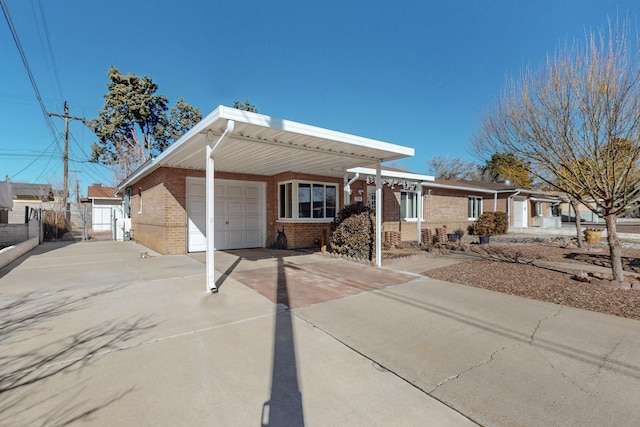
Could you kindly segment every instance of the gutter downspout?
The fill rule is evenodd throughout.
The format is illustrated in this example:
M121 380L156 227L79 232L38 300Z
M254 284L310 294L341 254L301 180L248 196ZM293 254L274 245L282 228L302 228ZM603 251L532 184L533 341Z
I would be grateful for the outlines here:
M213 157L216 149L227 136L229 134L233 132L235 124L234 120L228 120L226 129L213 145L210 138L211 132L207 132L206 141L206 195L205 199L206 203L206 254L205 258L206 272L206 293L217 293L218 289L215 282L214 245L214 211L215 207L214 202L214 177L215 163Z
M348 175L345 175L345 180L346 184L344 186L344 206L350 204L351 186L355 181L359 178L360 174L359 172L356 172L354 177L350 180L349 179L347 183Z

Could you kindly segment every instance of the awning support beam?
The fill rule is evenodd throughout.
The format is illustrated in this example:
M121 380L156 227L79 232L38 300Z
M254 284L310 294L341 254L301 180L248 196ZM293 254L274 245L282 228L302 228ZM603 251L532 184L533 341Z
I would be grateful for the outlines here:
M383 204L382 201L382 186L381 165L381 161L378 161L376 167L376 214L375 216L376 220L376 234L375 249L376 265L381 268L382 265L382 208Z
M235 123L233 120L228 120L226 129L220 137L214 143L209 132L206 138L206 194L205 198L206 202L206 224L205 228L206 238L206 254L205 258L206 272L206 293L216 293L218 290L215 280L215 269L214 254L215 250L214 243L215 218L214 214L215 208L214 187L215 189L214 178L215 164L214 157L215 151L219 146L225 137L233 131Z

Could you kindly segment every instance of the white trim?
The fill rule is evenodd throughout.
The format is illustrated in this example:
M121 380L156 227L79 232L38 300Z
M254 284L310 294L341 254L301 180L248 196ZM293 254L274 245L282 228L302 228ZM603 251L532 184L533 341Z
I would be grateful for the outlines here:
M408 172L386 170L382 168L381 173L382 177L394 178L398 178L411 180L418 181L432 181L435 179L433 176L417 174ZM376 169L367 168L361 167L353 168L347 170L347 172L352 173L358 173L362 175L376 176Z
M418 222L423 220L423 214L420 209L421 201L421 196L422 192L417 190L415 191L404 190L400 190L400 202L399 200L400 208L401 213L403 209L402 202L402 193L415 194L415 211L418 216L412 217L400 217L401 221L408 222ZM405 214L406 212L406 206L404 206Z
M331 182L291 179L277 182L277 220L283 222L289 222L302 223L307 222L311 223L322 222L332 222L341 208L339 198L339 184ZM313 216L299 218L299 201L298 197L300 184L307 184L311 185L310 203L313 204L313 185L319 185L334 187L336 191L335 200L335 213L333 217L314 218ZM280 187L287 184L292 184L292 196L291 200L292 208L291 210L292 214L291 218L281 216L280 207ZM325 205L325 212L326 210L326 203Z
M470 199L474 199L479 200L478 210L478 214L476 217L472 217L468 216L468 220L473 221L473 220L477 220L479 216L483 214L483 208L484 200L481 196L471 195L467 195L467 202L468 214L469 212L469 205Z

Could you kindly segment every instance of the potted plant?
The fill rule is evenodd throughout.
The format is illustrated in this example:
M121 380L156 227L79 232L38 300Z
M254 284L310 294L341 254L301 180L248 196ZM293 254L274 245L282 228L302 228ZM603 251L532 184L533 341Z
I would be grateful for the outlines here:
M462 242L462 239L465 233L465 231L461 228L459 228L455 230L454 233L456 236L456 238L459 243Z

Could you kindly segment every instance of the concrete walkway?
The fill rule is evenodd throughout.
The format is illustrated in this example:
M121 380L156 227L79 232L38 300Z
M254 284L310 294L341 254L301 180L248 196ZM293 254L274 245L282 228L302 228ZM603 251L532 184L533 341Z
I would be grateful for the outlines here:
M346 270L357 270L359 276L372 277L383 271L313 254L283 253L274 258L228 253L216 254L220 293L211 295L204 293L204 264L188 256L161 256L133 242L92 242L63 245L45 244L0 271L0 425L58 425L72 423L91 425L362 426L566 425L570 426L637 425L640 409L640 322L535 301L419 277L406 269L429 269L428 258L386 267L390 274L372 290L362 285L317 303L305 303L290 311L295 295L303 295L306 277L321 270L324 279L305 286L335 288ZM272 285L261 292L238 281L241 273L254 281L256 274ZM139 257L145 250L151 257Z

